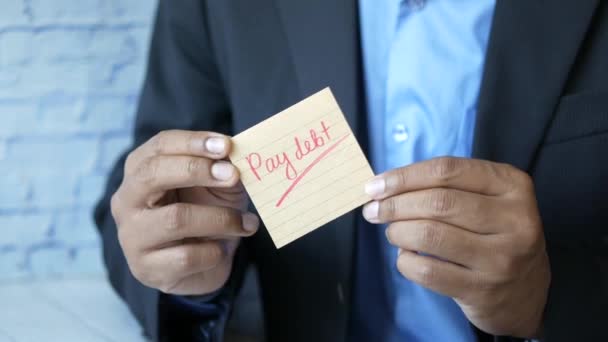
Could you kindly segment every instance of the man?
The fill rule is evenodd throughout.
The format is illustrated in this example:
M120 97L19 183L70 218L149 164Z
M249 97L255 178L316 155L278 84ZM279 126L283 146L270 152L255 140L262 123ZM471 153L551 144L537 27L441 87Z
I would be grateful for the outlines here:
M608 4L596 0L514 1L405 1L349 0L161 1L151 48L150 64L136 123L134 147L116 166L96 213L111 281L154 340L220 340L246 265L255 262L259 271L268 341L452 341L542 339L550 341L607 340L608 305L608 86ZM236 170L226 159L231 136L321 89L330 86L379 175L365 187L374 200L358 212L350 213L278 251L249 207Z

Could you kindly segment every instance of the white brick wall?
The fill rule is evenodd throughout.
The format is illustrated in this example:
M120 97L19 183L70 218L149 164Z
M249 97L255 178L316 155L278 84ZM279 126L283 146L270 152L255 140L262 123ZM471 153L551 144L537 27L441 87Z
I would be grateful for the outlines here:
M92 221L92 207L100 195L110 168L116 157L130 141L130 133L135 106L144 71L150 27L156 2L147 0L2 0L0 7L0 280L26 279L35 277L84 275L102 272L98 237Z

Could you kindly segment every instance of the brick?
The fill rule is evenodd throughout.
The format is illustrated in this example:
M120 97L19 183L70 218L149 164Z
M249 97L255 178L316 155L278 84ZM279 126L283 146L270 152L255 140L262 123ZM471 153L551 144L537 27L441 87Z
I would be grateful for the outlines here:
M26 262L25 267L29 269L34 274L38 276L55 276L63 274L66 267L71 264L69 249L66 247L56 244L46 244L41 246L35 246L26 251Z
M92 210L88 208L74 211L60 213L56 218L54 226L53 239L62 243L70 247L77 247L81 245L92 244L98 244L99 237L92 217Z
M143 81L145 71L138 59L121 62L122 61L107 61L98 65L98 71L92 75L90 80L93 85L99 89L126 94L138 93Z
M92 35L91 31L85 26L79 28L61 29L46 29L38 31L33 40L36 47L36 57L39 62L43 63L56 62L76 62L86 60L89 56L89 47L91 43Z
M48 91L55 91L59 90L75 92L76 93L80 92L84 89L88 89L90 78L94 76L98 71L95 65L90 65L84 62L77 63L59 63L51 64L35 63L27 67L19 68L17 72L19 77L17 86L9 91L8 96L21 93L24 94L39 94Z
M0 216L0 226L3 230L3 232L0 236L0 246L13 246L19 248L23 248L33 243L41 243L47 240L51 223L51 216L48 214L35 213L26 215L20 214L15 214Z
M138 80L136 77L138 70L142 70L140 66L127 63L121 63L107 60L109 61L104 61L97 64L97 69L95 73L91 74L89 81L92 86L98 89L121 93L132 91L134 85L138 86L139 84ZM131 74L128 74L132 69L136 71Z
M111 4L112 7L115 13L116 13L122 17L135 18L139 18L143 20L149 21L153 14L156 7L157 1L130 1L114 0L106 1Z
M8 138L17 135L21 135L36 127L36 123L38 119L37 110L38 108L36 104L30 101L10 100L0 98L0 116L2 119L2 123L0 126L0 138Z
M77 1L73 0L55 0L51 1L45 0L28 0L32 8L32 15L35 21L49 21L64 20L70 18L78 18L82 20L93 20L99 18L98 10L100 7L102 0L81 0Z
M136 104L134 96L115 96L111 97L106 97L88 98L81 123L80 122L79 128L86 131L107 132L118 132L127 134L130 133L130 128Z
M80 124L85 106L86 98L82 95L69 94L61 91L57 91L48 94L39 98L39 104L38 121L35 126L31 126L30 130L35 127L33 130L43 134L64 133L73 133L81 131Z
M3 177L0 177L0 209L4 210L9 209L17 209L25 207L28 205L28 198L31 191L31 187L26 176L19 172L7 167L5 162L0 162L0 173Z
M34 57L32 49L32 40L33 35L31 32L23 31L7 31L9 32L0 33L0 66L4 67L8 67L16 65L30 63Z
M102 259L102 254L100 246L97 244L95 245L82 246L72 250L70 262L69 264L62 272L69 275L96 275L103 274L105 270Z
M134 96L91 96L71 94L57 91L40 97L38 105L24 101L8 101L4 103L0 98L0 113L7 113L7 124L0 127L0 137L9 137L15 135L81 133L100 134L98 133L117 132L130 133L133 114L135 110L136 102Z
M138 53L138 49L140 42L136 41L133 35L130 34L128 30L105 29L101 29L93 32L90 43L88 54L98 60L107 61L115 64L118 63L125 63L126 61L133 60ZM145 41L140 44L145 45Z
M38 61L48 63L85 62L91 64L97 64L101 62L120 63L133 59L138 53L141 46L147 45L147 41L137 41L131 28L118 26L92 26L82 25L62 29L52 28L39 31L34 37Z
M6 149L6 143L4 139L3 140L0 134L0 163L5 159Z
M80 205L91 206L95 205L102 195L105 188L106 183L108 176L106 173L100 173L98 174L91 174L85 175L80 177L80 180L77 186L76 196L77 196L76 200Z
M7 280L14 280L23 279L31 275L25 265L25 253L21 250L15 249L1 250L0 248L0 270L2 270L0 277L0 279Z
M13 98L16 96L26 96L33 99L54 91L60 91L76 93L80 93L85 89L89 89L89 74L95 72L94 67L85 63L67 63L47 64L34 63L26 66L18 66L11 68L0 68L0 98Z
M4 89L8 93L10 90L10 95L14 95L16 93L13 88L20 80L20 74L17 70L13 68L9 68L0 66L0 98L2 95Z
M79 137L43 138L39 137L11 139L7 143L7 148L5 160L12 163L16 167L21 167L25 171L31 174L48 170L63 170L63 172L75 172L81 170L86 171L91 170L96 159L97 147L97 140L92 137Z
M131 136L125 134L118 136L109 138L103 141L101 145L101 153L99 162L98 167L102 170L108 170L112 168L118 157L122 153L131 145L132 141Z
M75 198L75 191L78 178L76 174L71 171L59 169L41 169L36 172L29 173L29 183L32 188L30 197L28 200L28 204L33 207L46 209L51 208L60 209L73 207L77 204Z
M29 21L29 17L27 11L27 6L25 5L23 0L2 0L2 3L0 13L0 25L17 24L27 23Z
M137 61L143 66L147 60L148 53L149 49L149 42L151 38L151 31L148 25L144 25L146 26L141 26L135 27L130 30L130 34L137 43L138 51L138 56L141 60Z

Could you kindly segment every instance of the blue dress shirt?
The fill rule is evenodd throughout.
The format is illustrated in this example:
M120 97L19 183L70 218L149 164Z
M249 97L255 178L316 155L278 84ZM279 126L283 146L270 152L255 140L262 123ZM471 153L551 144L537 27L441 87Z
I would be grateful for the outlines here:
M496 0L360 0L361 28L367 99L371 160L377 173L435 157L446 155L468 157L471 153L478 95L481 81L486 48ZM362 224L359 231L357 251L357 270L351 331L351 341L474 341L476 337L464 314L452 299L435 293L405 279L396 268L397 249L387 243L383 227Z

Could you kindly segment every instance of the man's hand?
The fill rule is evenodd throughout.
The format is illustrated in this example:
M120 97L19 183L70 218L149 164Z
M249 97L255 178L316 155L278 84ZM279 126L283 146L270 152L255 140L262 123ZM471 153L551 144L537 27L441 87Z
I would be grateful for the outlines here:
M439 158L386 172L366 184L366 190L376 201L367 204L363 211L365 218L372 223L389 223L386 233L390 243L400 248L397 264L399 271L407 278L425 287L454 298L472 323L487 333L528 338L535 338L539 334L551 276L542 226L536 203L533 183L528 175L511 166L478 160L451 158Z
M167 293L182 295L200 295L210 293L222 287L230 275L233 257L241 237L253 235L259 226L259 219L254 214L245 212L248 204L246 195L240 183L237 169L224 159L228 154L230 147L230 139L222 135L208 132L166 131L157 135L131 153L126 160L124 181L111 200L112 213L117 224L119 240L133 275L142 283Z

